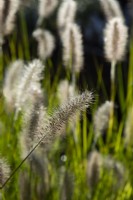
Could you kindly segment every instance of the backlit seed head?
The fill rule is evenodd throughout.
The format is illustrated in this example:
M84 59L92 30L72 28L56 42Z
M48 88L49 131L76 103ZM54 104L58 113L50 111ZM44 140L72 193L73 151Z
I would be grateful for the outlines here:
M113 0L99 0L104 12L107 19L108 20L109 20L115 17L120 17L123 21L124 19L124 17L122 11L118 2L119 1Z
M100 176L100 171L102 164L102 156L96 151L92 151L90 155L87 162L87 179L88 183L91 188L95 187L99 180Z
M67 24L72 23L74 23L74 21L77 9L77 5L76 1L72 0L64 0L61 5L58 12L57 23L59 30L59 31L63 31L66 28Z
M4 184L5 181L9 178L10 174L10 168L5 159L1 158L0 159L0 183L1 187L3 183Z
M123 60L125 55L127 42L128 34L128 30L122 19L118 17L117 17L110 20L109 21L106 26L104 32L104 46L105 56L107 60L111 62L115 62Z
M80 72L83 66L84 61L83 56L83 48L82 35L79 26L75 24L68 24L65 31L63 35L62 41L63 45L63 58L65 66L70 67L72 67L74 72Z
M41 60L44 60L52 55L53 51L55 47L55 39L53 35L48 31L40 29L38 29L33 32L33 37L37 40L38 44L38 56L39 56Z
M101 135L102 135L107 128L108 128L110 116L111 109L113 108L113 102L106 101L105 103L98 108L94 115L93 121L95 133L95 139L96 139Z

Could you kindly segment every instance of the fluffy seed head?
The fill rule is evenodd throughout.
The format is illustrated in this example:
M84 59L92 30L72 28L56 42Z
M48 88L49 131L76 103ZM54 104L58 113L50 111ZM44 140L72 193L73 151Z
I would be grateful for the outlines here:
M58 88L58 97L60 101L61 105L62 104L67 101L70 97L74 97L76 93L76 92L73 85L70 85L68 81L66 80L64 80L60 82Z
M6 102L6 106L7 104L8 108L14 108L15 106L15 101L16 97L17 87L19 83L20 78L21 78L24 65L23 61L19 60L17 60L14 62L9 66L7 71L6 72L3 88L3 92Z
M27 66L25 66L25 70L24 70L22 78L21 77L20 82L17 89L16 104L15 104L17 111L21 110L25 104L29 102L30 101L34 102L33 101L40 96L41 96L42 92L41 88L40 81L42 78L42 73L44 69L44 67L42 63L38 60L34 60Z
M111 62L115 62L123 60L125 53L125 51L127 43L128 34L128 30L126 26L121 18L120 18L117 17L110 20L109 21L106 26L104 32L104 46L105 56L107 60Z
M45 30L45 31L41 29L38 29L33 32L33 37L37 40L38 44L38 56L39 56L41 60L45 60L46 58L50 57L55 47L55 40L53 36L50 32Z
M60 30L59 31L65 30L63 29L68 25L66 24L73 23L75 18L77 8L77 4L76 1L72 0L64 0L61 5L58 12L57 20L57 24Z
M63 47L63 58L65 66L69 66L73 68L74 72L80 72L83 66L83 48L82 35L78 26L79 25L73 24L68 24L66 29L63 35L63 41L62 39Z
M5 159L0 158L0 185L2 186L7 179L8 177L9 179L10 173L10 168Z
M110 112L114 105L113 106L113 102L106 101L103 105L100 106L94 115L93 123L94 123L95 136L96 140L100 135L102 135L104 131L108 128L108 125L110 117Z
M51 15L54 10L57 6L59 1L57 0L39 0L39 16L42 18L46 18L50 16L48 15Z
M15 22L14 24L15 20L15 16L19 8L20 2L19 0L10 0L9 7L8 16L7 14L6 20L4 26L4 34L7 35L11 33L14 28Z
M36 132L38 132L40 128L40 126L43 126L39 123L43 123L46 118L47 114L46 115L46 110L43 105L43 98L39 98L34 104L32 104L30 108L24 112L23 119L23 125L21 134L20 139L20 143L22 152L21 156L23 157L21 158L26 158L25 157L34 145L36 142Z
M90 155L87 163L87 180L90 187L92 188L98 183L100 176L100 169L102 165L102 156L96 151L92 151Z
M61 135L64 130L64 128L69 119L72 119L77 112L78 111L83 111L90 106L91 103L93 98L92 93L91 93L87 91L79 95L75 96L77 97L70 98L70 100L60 107L54 113L46 122L40 123L41 125L39 131L35 134L37 135L39 140L41 139L42 143L46 145L47 144L49 144L56 139L56 137Z
M99 0L105 14L105 15L107 18L109 20L115 17L119 17L124 20L124 17L119 4L118 1L114 0Z
M0 3L0 44L3 44L4 40L5 39L3 39L5 35L7 35L11 33L14 27L15 23L15 16L17 12L19 7L19 2L20 4L19 0L8 0L10 1L1 0Z

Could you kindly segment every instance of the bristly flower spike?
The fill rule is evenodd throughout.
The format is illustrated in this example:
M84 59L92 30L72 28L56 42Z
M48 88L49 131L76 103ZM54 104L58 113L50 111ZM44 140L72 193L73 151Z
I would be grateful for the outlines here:
M37 22L38 26L41 25L42 22L44 18L46 18L50 16L53 12L57 6L59 2L59 0L39 0L39 6L38 11L39 15L38 24Z
M67 66L71 68L73 74L77 73L75 72L80 72L83 66L84 59L83 58L83 48L82 35L79 26L76 24L68 24L66 29L63 35L63 41L62 39L63 47L63 58L65 66Z
M102 166L102 156L96 151L92 151L90 155L89 156L87 163L87 180L88 184L92 190L95 186L96 186L99 180L100 176L100 170Z
M1 158L0 159L0 185L1 187L8 178L9 178L10 174L10 168L5 159Z
M41 61L36 59L31 62L30 62L28 66L25 66L25 70L24 70L22 78L21 77L20 82L17 89L16 103L15 107L16 105L17 112L23 108L27 102L32 101L33 101L41 95L42 95L42 91L40 83L40 81L42 78L42 73L44 69L44 67Z
M33 33L33 37L37 40L38 44L38 55L41 60L45 60L52 55L53 51L55 47L55 39L54 37L49 31L40 29L36 29Z
M96 142L99 137L99 136L103 135L104 132L107 131L109 125L110 113L111 110L114 106L113 102L109 101L106 101L105 103L98 108L94 115L93 121L95 134L95 144Z
M48 144L52 142L56 137L61 135L67 122L74 117L77 113L77 111L83 111L87 108L89 107L93 100L93 96L91 92L86 91L80 95L70 98L70 100L60 107L54 113L47 121L47 123L41 123L42 125L39 132L36 134L39 138L43 138L42 141L43 144Z
M67 25L67 24L72 23L74 23L74 21L77 9L77 5L76 1L72 0L64 0L61 5L58 12L57 21L57 25L59 29L60 34L62 34L62 31L64 31Z
M108 20L109 20L115 17L120 17L124 22L124 17L122 11L120 7L120 3L119 5L118 1L114 0L99 0L104 12L107 19Z
M123 60L125 55L127 42L128 34L128 30L126 26L123 21L123 19L119 17L115 17L108 21L104 31L104 46L105 56L108 61L111 62L111 71L110 75L111 79L111 101L114 102L115 98L115 71L116 63ZM109 128L110 132L110 134L113 126L113 119L114 111L112 108L111 114L111 118Z
M74 86L70 84L69 83L67 80L62 80L59 84L57 93L60 103L62 104L69 100L69 98L73 97L77 94L76 93Z
M105 28L104 33L104 37L105 47L104 45L105 55L106 59L111 62L115 62L115 63L124 59L125 52L126 48L128 35L128 31L127 27L124 23L122 19L118 17L112 18L114 19L109 20Z
M11 0L5 1L7 0L1 0L0 3L0 28L1 26L0 31L0 45L2 45L4 41L4 36L9 34L13 31L15 24L15 17L17 16L15 16L19 8L20 4L20 0Z
M3 88L3 94L5 98L6 104L8 108L8 109L12 109L15 108L15 104L17 91L17 87L21 78L23 71L24 65L23 61L19 60L14 61L10 66L9 66L7 71L6 71L4 83Z
M36 136L38 139L34 146L27 155L18 166L11 174L9 178L4 182L1 188L3 188L9 181L23 164L36 149L37 147L43 143L46 148L46 144L48 144L52 143L55 139L61 135L63 128L66 124L68 120L72 119L77 111L83 111L88 108L91 104L93 100L93 96L91 92L86 91L80 95L75 96L77 97L72 98L66 103L62 106L56 111L54 112L53 116L46 120L47 121L42 121L46 119L42 118L40 123L39 121L39 127L38 127L36 132Z

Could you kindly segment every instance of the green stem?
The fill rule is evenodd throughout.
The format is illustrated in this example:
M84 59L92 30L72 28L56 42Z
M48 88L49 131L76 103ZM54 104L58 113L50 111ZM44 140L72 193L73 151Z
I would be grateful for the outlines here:
M115 83L115 72L116 62L114 61L112 61L111 66L111 75L110 73L111 77L110 76L111 80L111 101L113 104L112 108L111 106L110 115L109 125L108 134L108 139L107 137L109 143L112 133L113 126L114 120L114 109L115 95L116 90Z

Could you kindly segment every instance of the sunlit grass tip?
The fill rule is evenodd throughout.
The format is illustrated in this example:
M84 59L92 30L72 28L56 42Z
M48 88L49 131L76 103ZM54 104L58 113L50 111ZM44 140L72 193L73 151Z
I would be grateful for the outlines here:
M57 25L59 29L59 31L64 31L64 30L66 27L68 23L74 23L74 21L77 9L77 5L76 1L72 0L64 0L61 5L58 12L57 21Z
M100 106L97 110L94 115L93 122L94 126L95 140L96 140L107 131L109 124L110 114L111 110L114 106L113 102L109 101L106 101L105 103Z
M119 3L117 2L119 1L113 0L99 0L99 1L104 12L107 19L108 20L109 20L115 17L120 17L123 21L124 19L124 17Z
M0 185L1 187L8 178L9 178L10 174L10 167L5 159L1 158L0 159Z
M61 104L65 103L70 97L74 97L76 94L76 92L74 86L72 84L68 84L70 83L66 80L62 80L62 82L61 80L58 86L57 93L57 95L59 100Z
M105 56L107 60L111 62L115 62L122 61L124 58L126 52L126 48L128 36L128 30L127 26L126 26L121 18L117 17L115 17L108 21L108 22L105 28L104 33L104 46Z
M69 120L71 120L77 113L77 111L83 111L88 108L92 104L93 100L93 96L91 92L86 91L80 95L77 95L71 98L65 103L61 106L54 112L52 116L48 116L50 117L44 122L40 123L41 125L36 134L38 136L38 140L42 142L44 145L49 144L53 141L64 132L64 128Z
M38 25L40 25L42 23L43 19L49 17L53 12L57 6L59 2L58 0L39 0L38 13L39 14Z
M11 110L15 108L16 95L17 91L17 87L21 78L23 72L24 64L22 60L17 60L15 61L9 65L9 66L6 72L5 77L4 83L3 86L3 94L5 98L6 105L10 111L11 108Z
M70 67L73 73L78 72L80 72L83 67L84 61L83 45L82 36L80 29L80 27L76 24L74 23L70 24L72 23L68 24L63 35L62 44L63 42L63 57L64 63L66 67Z
M33 101L37 98L42 95L42 91L40 81L42 78L42 73L44 69L44 66L40 60L35 59L27 65L26 65L24 70L23 75L21 78L17 88L16 104L15 104L17 111L21 110L29 101Z
M37 40L38 44L38 55L41 60L44 60L52 55L53 51L55 47L55 39L54 37L49 31L38 28L39 29L36 29L33 33L33 37Z

